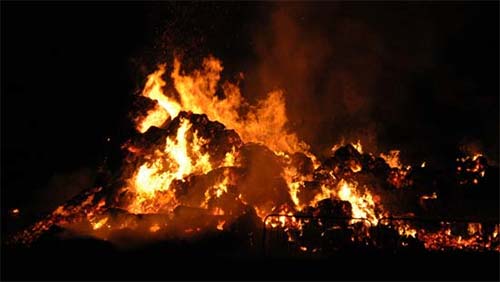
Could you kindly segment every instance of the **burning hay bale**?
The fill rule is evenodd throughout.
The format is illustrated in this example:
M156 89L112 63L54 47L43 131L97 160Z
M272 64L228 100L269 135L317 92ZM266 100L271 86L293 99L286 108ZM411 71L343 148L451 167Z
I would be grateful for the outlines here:
M310 175L314 173L314 164L310 157L309 157L303 153L299 152L297 152L292 155L291 156L291 166L296 168L298 173L302 175Z
M163 65L149 76L143 91L135 106L140 108L136 122L137 132L122 146L126 154L118 173L109 173L100 180L102 185L88 191L57 209L48 216L14 237L14 241L24 243L32 242L49 229L59 227L103 239L122 243L132 236L148 240L156 239L190 238L228 232L247 246L255 246L261 233L269 230L279 232L284 247L292 246L300 252L317 252L357 246L424 247L428 249L438 249L448 246L468 249L498 249L498 228L484 228L465 239L441 224L437 228L406 222L394 222L392 217L430 214L443 209L442 204L446 198L446 189L456 189L442 184L439 175L423 168L417 170L408 165L403 165L396 150L378 156L363 151L360 143L335 146L330 156L317 157L311 153L308 146L286 129L287 121L283 93L279 91L271 92L266 98L254 105L247 104L236 85L226 82L218 87L222 65L216 58L208 57L201 68L189 74L182 73L180 61L176 60L171 76L172 87L165 88L166 83L163 78L166 69ZM459 185L484 185L493 173L483 155L459 158L456 175ZM221 89L224 95L215 95Z
M293 202L288 192L288 185L282 177L283 169L280 160L274 153L264 146L255 144L247 144L242 148L241 153L242 162L244 165L245 172L240 180L239 189L245 202L259 209L266 213L270 213L273 208L284 204L293 205Z

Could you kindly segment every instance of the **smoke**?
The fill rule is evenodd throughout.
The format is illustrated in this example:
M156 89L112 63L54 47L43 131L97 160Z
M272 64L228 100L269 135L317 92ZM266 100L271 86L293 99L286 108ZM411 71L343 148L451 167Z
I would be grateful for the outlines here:
M451 52L461 52L459 45L455 46L452 38L456 36L470 36L466 29L466 22L472 18L461 8L448 9L437 5L377 5L349 3L278 3L270 7L263 8L264 20L256 21L252 36L255 43L256 62L248 73L245 92L256 97L277 88L284 89L291 129L312 146L315 153L324 154L335 143L361 140L367 151L378 152L397 148L403 150L409 158L421 159L445 154L448 159L462 138L469 135L488 143L495 159L499 140L479 132L476 125L498 131L498 121L481 112L481 108L498 106L498 102L485 94L478 97L464 93L479 90L475 77L467 78L468 82L458 77L452 63L459 67L465 67L463 59L452 57ZM451 21L442 21L441 16L445 13L449 14ZM465 107L464 96L470 102ZM443 152L443 146L451 152Z
M283 90L290 130L311 146L313 153L323 157L331 153L330 149L334 144L361 141L366 151L377 153L399 148L403 162L419 162L426 160L429 164L444 165L455 158L463 139L479 140L489 159L498 159L498 133L498 118L495 114L498 110L498 32L495 13L497 6L448 5L433 3L407 3L403 5L395 3L320 2L312 3L279 2L275 3L160 5L151 11L154 27L163 26L152 51L144 54L148 62L143 77L159 62L170 61L173 53L180 53L188 71L209 54L221 59L224 67L220 80L234 80L234 74L243 73L242 94L251 104L266 97L267 93L278 89ZM490 36L483 36L476 30L481 30Z
M380 40L366 24L336 16L339 9L338 5L320 5L325 7L302 5L279 5L270 12L268 21L258 28L254 34L258 59L256 64L250 75L256 79L256 83L249 83L246 93L265 93L275 88L283 89L286 94L287 109L291 127L313 147L321 151L342 139L359 138L368 146L373 145L374 125L369 118L372 110L372 102L373 90L381 70L380 57Z
M498 117L494 113L498 111L498 48L496 14L497 3L493 7L428 3L385 4L350 2L320 2L312 3L279 2L275 3L202 4L192 5L173 4L154 11L152 21L163 22L164 28L154 49L159 51L159 57L145 53L154 64L171 58L171 52L182 53L187 68L199 65L200 60L210 54L221 59L224 67L220 80L234 80L233 75L243 72L242 93L251 104L262 99L271 91L281 89L285 95L289 129L312 147L313 153L323 156L330 153L331 146L337 143L361 141L365 149L375 153L398 149L402 150L402 158L417 162L440 158L432 163L454 159L460 142L465 138L480 140L487 156L493 159L498 159L498 136L487 132L498 132ZM490 36L483 36L476 30L482 30Z

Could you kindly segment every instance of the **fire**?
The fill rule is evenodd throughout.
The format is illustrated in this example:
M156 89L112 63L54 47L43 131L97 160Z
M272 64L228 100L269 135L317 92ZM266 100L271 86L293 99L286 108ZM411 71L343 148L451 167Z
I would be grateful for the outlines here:
M419 198L422 200L437 199L437 195L436 192L434 192L430 195L423 195Z
M479 223L469 223L468 226L468 231L469 235L480 234L482 233L482 225Z
M242 139L246 142L254 142L264 144L275 151L297 152L307 150L308 146L304 143L299 141L295 134L288 133L285 129L287 121L284 97L281 91L270 92L267 98L250 107L245 115L240 114L241 110L248 106L237 85L226 81L222 86L224 95L223 99L218 98L216 94L217 87L223 67L221 61L210 56L203 60L202 69L196 70L190 74L183 74L180 59L176 57L174 61L174 68L171 74L174 86L180 99L175 101L174 93L165 93L163 88L166 84L162 77L166 69L165 65L159 65L159 69L149 76L142 95L156 101L161 108L156 108L150 111L145 119L139 121L138 128L140 132L144 132L151 126L159 126L165 122L168 116L174 117L182 110L200 114L206 114L210 120L216 120L222 122L226 127L236 130Z
M221 182L216 184L209 189L207 189L204 195L205 195L205 200L202 204L201 207L206 208L208 208L208 202L213 198L219 198L224 194L228 192L229 178L228 170L224 170L224 178ZM217 213L222 213L223 215L224 211L219 209L218 209Z
M217 216L221 216L225 215L225 214L224 210L220 209L222 208L216 207L213 212L212 214Z
M478 223L469 223L467 226L467 230L466 234L454 234L451 228L449 222L442 222L441 227L438 231L432 232L428 232L422 229L418 231L418 238L422 239L426 248L435 250L456 249L460 249L483 250L491 247L491 241L485 241L484 235L482 229L482 224ZM497 242L496 250L500 250ZM498 224L496 224L494 229L498 229Z
M139 167L138 171L132 179L132 186L137 194L136 200L130 204L129 211L137 213L157 212L163 205L171 209L176 205L175 198L169 189L173 179L182 180L184 177L193 173L206 173L211 170L211 166L208 153L201 153L201 148L205 142L203 139L198 137L195 131L191 141L188 141L188 130L192 127L188 120L182 119L175 138L166 137L164 152L157 150L154 155L151 163L145 163ZM165 192L164 203L148 203L156 200L156 192Z
M149 75L143 91L142 96L150 98L158 103L155 108L149 111L147 116L142 120L138 120L137 129L142 133L143 133L152 126L160 127L169 117L176 117L181 108L179 104L167 96L163 94L163 87L167 84L162 78L166 70L166 65L162 63L157 71Z
M283 171L282 177L284 178L287 183L287 184L291 198L295 206L299 209L303 208L304 206L300 201L298 197L299 188L303 185L304 181L312 180L310 175L303 175L299 173L298 172L296 168L292 166L286 166Z
M223 229L225 222L226 221L222 220L218 222L217 227L218 230L223 230L224 228Z
M363 147L361 143L361 140L357 140L356 142L352 142L350 143L356 150L358 152L362 154L363 152ZM332 152L334 152L338 150L340 148L344 146L345 146L345 141L343 138L340 143L334 145L331 149Z
M227 152L225 155L223 166L230 167L235 166L235 149L233 145L231 152Z
M476 185L480 184L482 178L484 178L486 173L487 160L485 156L481 153L473 153L473 154L457 158L457 169L456 173L458 178L458 183L462 185L472 184Z
M342 179L338 185L338 190L337 194L340 199L351 203L353 216L355 218L362 218L367 220L373 225L378 225L378 218L375 212L375 203L371 194L367 191L363 194L360 195L356 190L357 184L353 183L349 183Z
M156 223L152 225L149 229L150 232L154 233L160 230L162 228L158 225L160 224L156 224Z
M360 172L362 170L362 166L358 163L353 163L350 167L353 173L354 172Z
M108 219L109 218L105 217L92 224L92 228L95 230L99 229L105 225L108 220Z
M136 129L140 134L123 145L128 154L116 189L109 192L102 187L91 189L73 202L61 206L15 239L25 242L32 240L55 225L66 226L82 222L97 237L111 230L136 229L155 237L166 234L188 236L209 230L223 231L241 216L252 216L265 222L265 227L286 232L288 242L299 242L307 227L324 228L320 236L349 226L355 234L348 237L348 241L366 244L365 239L371 237L369 228L383 228L382 219L394 214L380 198L407 191L393 188L412 187L412 167L401 163L399 149L378 156L364 152L360 139L344 146L344 141L332 147L331 155L318 157L309 151L309 146L289 131L284 90L272 90L261 100L252 105L243 97L237 82L221 81L222 61L210 56L203 60L201 68L186 73L179 58L174 58L171 72L167 75L167 66L162 64L148 76L141 95L152 102L147 114L135 118ZM431 232L410 223L400 223L391 227L396 234L422 241L427 249L438 249L448 247L479 249L498 240L498 225L489 235L481 224L468 224L466 234L458 234L444 222L439 230ZM480 184L486 173L487 164L482 153L456 159L458 180L468 184ZM437 192L418 192L414 201L434 200L438 198ZM296 248L303 251L317 252L321 248L297 243ZM320 220L323 215L346 220L333 224ZM481 241L484 236L490 238L487 244ZM426 167L426 162L421 162L420 168ZM14 209L12 214L18 214L20 210Z
M359 139L357 142L352 144L356 150L360 153L363 153L363 149L361 143L361 142Z
M411 224L405 223L401 223L403 224L398 224L397 227L398 233L402 236L406 236L416 238L417 236L417 230L414 228L409 225Z
M329 187L327 185L323 185L322 184L321 189L315 196L312 202L310 202L314 205L317 205L318 202L324 199L329 199L333 197L333 195L335 195L333 190Z
M400 156L400 151L398 150L392 150L387 154L382 153L381 152L380 157L384 159L388 165L392 168L396 168L401 169L402 167L402 165L399 158Z

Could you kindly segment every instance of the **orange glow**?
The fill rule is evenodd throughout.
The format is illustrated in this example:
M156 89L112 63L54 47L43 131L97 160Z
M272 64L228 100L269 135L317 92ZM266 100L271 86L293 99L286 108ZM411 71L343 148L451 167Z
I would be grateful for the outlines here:
M264 144L274 151L284 151L289 152L306 151L309 147L304 143L299 141L295 134L288 133L285 129L287 121L284 97L282 91L274 91L269 93L266 99L260 101L255 105L249 107L249 111L244 115L240 114L241 109L248 106L241 94L237 85L229 82L223 82L222 87L225 98L220 100L215 94L220 78L220 74L223 69L221 61L211 56L203 59L202 68L189 74L183 73L181 63L178 58L174 58L174 69L171 75L176 90L180 98L179 102L171 104L171 100L166 103L159 103L174 117L180 109L200 114L206 114L210 120L216 120L222 122L227 128L236 130L244 142L254 142ZM154 74L163 74L165 68L160 65L160 70ZM159 81L157 85L163 85Z
M420 197L422 201L423 200L436 199L437 199L437 195L436 192L434 192L430 195L424 195Z
M359 139L356 143L352 143L352 144L356 150L360 153L363 153L363 149L361 143L361 142Z
M149 229L150 232L155 233L161 229L159 225L155 223L155 224L152 225Z
M222 181L216 184L210 188L206 190L205 194L205 200L202 204L201 207L206 208L208 207L208 202L213 198L219 198L224 194L228 192L229 177L228 170L224 170L224 177ZM223 215L224 211L218 211L219 215L222 212Z
M92 224L92 228L95 230L99 229L109 220L107 219L109 218L105 217Z
M416 238L417 234L417 230L409 225L408 223L401 223L403 224L398 224L397 227L398 233L402 236L406 236Z
M149 75L141 96L147 97L157 102L157 104L154 109L149 111L147 117L142 120L138 121L137 129L142 133L144 132L152 126L161 126L168 118L177 116L181 108L179 104L167 96L163 92L163 87L165 87L166 83L162 78L165 72L166 67L164 64L159 66L159 69L153 73Z
M219 221L217 225L217 229L222 231L224 226L225 222L224 220L220 221Z
M357 140L354 144L354 142L349 143L358 151L358 153L362 154L363 152L363 148L360 140ZM334 152L340 148L346 145L344 139L342 139L340 143L334 145L331 149L332 152Z
M235 166L235 149L236 148L232 147L232 151L231 152L227 152L225 155L223 166L230 167Z
M351 203L353 216L355 218L362 218L366 219L373 225L378 225L378 218L374 210L375 206L372 194L367 191L361 195L356 189L357 185L356 183L349 183L343 179L339 182L338 186L337 194L340 199Z
M400 151L398 150L392 150L387 154L382 153L381 152L380 157L384 159L388 165L392 168L396 168L401 169L402 167L402 165L399 158L400 154Z
M29 242L55 225L66 226L82 223L91 235L105 237L111 230L134 229L142 235L157 238L164 234L187 236L200 232L232 229L233 223L243 215L254 216L257 221L266 219L265 227L285 232L298 250L314 252L320 250L299 241L297 235L307 232L307 217L321 217L324 211L344 215L344 209L350 207L345 213L359 219L344 220L349 228L362 230L347 239L354 243L360 236L371 237L370 228L378 225L382 218L407 212L393 207L401 202L399 195L407 192L422 204L438 198L437 192L424 194L412 184L412 167L401 163L399 150L392 150L378 158L374 154L364 153L360 140L349 143L355 150L350 147L337 154L337 150L344 146L344 141L332 147L332 151L316 156L309 151L309 146L289 129L284 90L274 89L251 105L243 96L237 82L221 81L222 61L210 56L203 60L201 67L188 72L184 69L179 58L174 58L171 73L163 63L148 76L141 95L153 105L134 119L138 134L121 146L127 154L119 180L116 194L100 194L102 187L94 188L76 202L60 206L46 218L36 223L27 233L16 238L20 241ZM459 233L444 222L439 230L430 232L410 223L403 222L391 227L396 235L414 238L422 242L427 249L457 248L482 249L498 241L498 226L493 230L480 224L470 224ZM465 177L457 179L459 184L480 184L487 168L482 153L457 159L456 175ZM317 226L335 229L340 227L318 221ZM380 166L382 179L374 179ZM13 209L11 214L19 214L19 209ZM317 232L327 238L328 232ZM120 211L118 216L111 212L116 209ZM408 191L393 189L409 187ZM426 167L425 160L419 167ZM250 143L261 145L252 147Z
M486 171L486 164L482 161L486 159L483 154L479 153L474 153L474 154L456 159L457 163L457 168L458 183L461 185L466 185L470 184L477 185L480 183L481 179L485 177Z
M169 190L172 181L176 179L181 180L186 176L193 173L198 174L206 173L212 169L208 154L200 151L202 146L206 141L198 137L195 131L191 141L187 141L187 134L191 126L190 122L186 119L182 119L175 138L167 137L164 150L162 151L157 150L153 156L153 159L148 163L141 165L131 180L130 184L137 195L129 207L129 211L136 213L141 213L156 212L162 208L173 209L177 204L173 191ZM157 198L157 192L164 192L163 197Z
M460 249L481 250L488 249L491 243L488 241L484 242L482 227L481 223L469 223L467 227L467 234L462 235L454 234L450 228L449 223L443 222L440 230L433 232L428 232L422 229L418 230L418 236L424 243L426 249L438 250L453 249ZM498 224L494 226L497 231L498 228Z

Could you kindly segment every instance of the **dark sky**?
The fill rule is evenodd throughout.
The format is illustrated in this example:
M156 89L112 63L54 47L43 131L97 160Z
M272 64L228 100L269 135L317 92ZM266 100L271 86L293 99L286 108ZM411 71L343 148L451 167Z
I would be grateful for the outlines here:
M454 2L432 3L406 2L373 3L353 2L291 3L182 3L160 2L150 3L118 2L2 2L2 56L2 98L1 102L2 154L2 198L4 207L27 206L40 195L57 197L47 186L60 186L60 175L74 174L75 179L92 177L92 171L112 147L116 149L129 133L128 113L135 94L155 64L170 61L172 51L180 49L193 64L209 53L221 58L228 78L240 71L247 74L243 88L248 99L252 100L274 87L285 88L291 124L301 137L320 151L343 137L361 136L373 148L400 148L414 156L445 155L447 159L461 142L478 142L491 157L498 160L498 61L498 2ZM111 143L105 143L107 137L113 138Z

